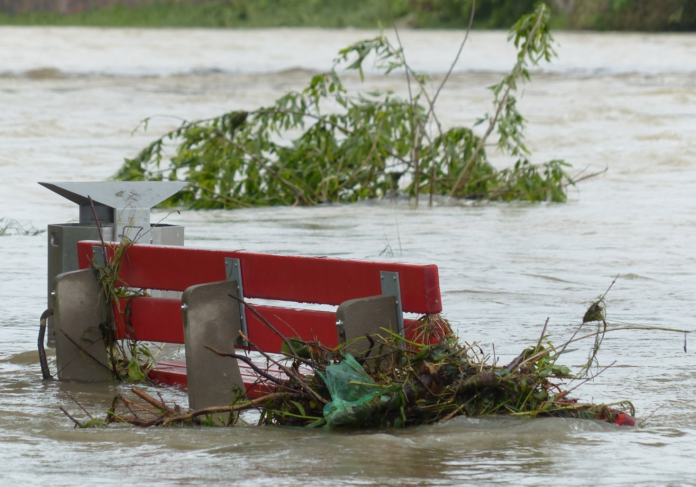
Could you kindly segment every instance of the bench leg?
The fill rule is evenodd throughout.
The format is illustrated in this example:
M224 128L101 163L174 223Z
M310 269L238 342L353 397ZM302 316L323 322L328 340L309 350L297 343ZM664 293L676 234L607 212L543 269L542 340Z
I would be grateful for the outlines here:
M386 328L398 334L396 297L389 295L380 295L364 298L355 299L343 302L337 309L337 327L339 338L339 344L346 342L350 343L345 350L353 355L366 353L370 346L370 342L364 335L387 335L381 328Z
M228 295L237 295L237 285L233 280L190 286L184 293L182 298L189 403L189 407L196 410L208 407L229 405L235 397L234 386L244 391L244 386L236 358L222 357L203 347L209 346L226 353L232 353L241 328L239 308L240 304Z
M86 269L59 274L54 280L53 287L56 293L54 301L54 317L58 378L62 380L95 381L109 381L113 377L107 366L107 356L103 336L99 326L107 322L107 310L98 281L93 270Z

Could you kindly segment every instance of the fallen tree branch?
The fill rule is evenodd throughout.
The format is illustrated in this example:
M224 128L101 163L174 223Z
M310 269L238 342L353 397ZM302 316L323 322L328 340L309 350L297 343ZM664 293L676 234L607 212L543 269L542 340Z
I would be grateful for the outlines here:
M162 425L165 426L174 422L183 421L194 418L199 416L218 413L233 412L251 408L263 403L279 399L299 399L303 397L301 394L282 392L280 393L274 393L263 397L248 401L234 404L229 406L222 406L210 407L184 414L168 418L163 421Z

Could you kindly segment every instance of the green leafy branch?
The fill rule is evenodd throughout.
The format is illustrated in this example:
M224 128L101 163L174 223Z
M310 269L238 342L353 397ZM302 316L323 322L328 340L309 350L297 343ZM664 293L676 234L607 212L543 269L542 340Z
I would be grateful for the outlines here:
M491 88L494 95L494 111L480 122L488 121L487 131L479 138L470 127L443 128L436 114L435 103L454 66L434 93L430 93L428 77L413 70L408 63L397 32L398 45L393 45L385 35L357 42L340 51L329 71L313 76L304 90L287 92L270 106L251 111L233 111L214 118L183 123L145 147L136 157L127 160L113 178L123 180L185 180L191 183L188 189L167 202L171 205L187 205L193 208L231 208L276 205L311 205L330 202L351 202L397 195L403 192L417 202L420 194L443 195L458 198L499 200L566 201L566 186L573 183L566 171L568 164L558 160L539 165L532 164L523 139L526 121L517 109L514 93L520 82L530 79L529 67L554 57L549 27L549 8L541 3L534 13L522 17L510 30L510 38L518 49L517 61L511 72ZM404 69L410 96L405 100L391 92L349 93L342 79L342 73L357 72L363 80L366 63L371 61L376 70L386 75ZM485 150L486 141L494 130L498 133L497 149L518 159L513 167L498 171L488 161ZM174 155L165 160L165 155L171 152L170 144L175 144Z

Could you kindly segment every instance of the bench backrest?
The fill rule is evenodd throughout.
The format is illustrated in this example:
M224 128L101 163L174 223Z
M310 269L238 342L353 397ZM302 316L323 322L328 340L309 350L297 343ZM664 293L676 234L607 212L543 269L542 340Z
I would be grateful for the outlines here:
M245 299L250 298L331 305L337 306L348 300L382 294L381 272L398 272L403 312L438 314L442 309L437 265L409 264L266 254L241 251L229 251L137 244L128 248L122 262L120 279L132 288L149 289L184 292L189 286L227 280L225 259L239 259ZM138 340L176 343L184 343L184 338L180 299L144 297L130 300L130 323ZM258 305L257 310L286 336L299 336L306 340L316 339L328 346L337 346L336 316L335 312ZM271 332L251 313L247 313L247 327L249 339L268 352L280 351L282 340ZM101 242L83 241L78 243L78 256L81 269L87 268L94 257L94 247L101 248ZM121 315L119 326L121 339L126 337L126 328Z

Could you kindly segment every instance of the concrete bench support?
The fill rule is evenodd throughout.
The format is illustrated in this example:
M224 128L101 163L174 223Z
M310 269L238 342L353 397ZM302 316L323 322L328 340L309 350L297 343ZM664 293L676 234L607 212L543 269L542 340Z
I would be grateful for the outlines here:
M209 346L226 353L234 353L234 345L239 336L241 325L239 308L240 304L228 295L237 295L237 283L233 280L191 286L183 293L182 302L184 325L184 336L188 385L189 407L193 409L199 409L230 404L235 397L234 386L244 391L244 385L236 359L219 356L204 347Z
M370 346L369 340L364 335L387 335L381 328L386 328L398 334L398 325L396 297L389 295L378 295L369 297L350 300L344 302L337 308L337 329L340 343L348 342L347 351L353 354L361 354L366 352Z
M56 294L54 300L54 311L57 367L59 380L96 381L111 381L111 373L107 366L107 355L100 324L107 324L107 311L94 270L87 269L59 274L52 283Z

